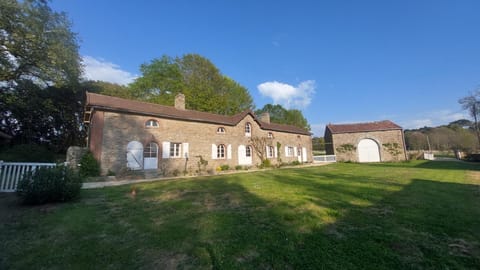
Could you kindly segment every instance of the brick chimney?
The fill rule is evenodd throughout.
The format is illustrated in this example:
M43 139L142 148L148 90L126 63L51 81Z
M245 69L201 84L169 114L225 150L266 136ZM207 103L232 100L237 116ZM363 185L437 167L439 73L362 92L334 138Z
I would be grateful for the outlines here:
M179 110L185 110L185 95L181 93L180 93L175 96L175 102L174 107Z
M262 113L259 117L260 121L268 123L270 123L270 116L268 112L266 112Z

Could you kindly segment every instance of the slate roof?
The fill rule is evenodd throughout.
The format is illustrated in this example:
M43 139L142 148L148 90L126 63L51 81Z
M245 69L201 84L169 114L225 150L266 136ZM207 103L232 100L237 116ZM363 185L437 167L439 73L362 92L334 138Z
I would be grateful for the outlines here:
M365 132L374 131L400 130L403 128L387 119L383 121L369 122L365 123L343 124L328 124L327 127L332 134L347 133Z
M310 132L295 126L263 122L259 120L251 110L247 110L238 114L232 116L222 115L210 113L191 110L181 110L174 107L126 99L87 92L86 95L86 106L100 110L120 112L145 115L179 120L210 123L224 125L234 126L237 124L249 114L254 118L261 128L265 130L276 131L307 135L310 135Z

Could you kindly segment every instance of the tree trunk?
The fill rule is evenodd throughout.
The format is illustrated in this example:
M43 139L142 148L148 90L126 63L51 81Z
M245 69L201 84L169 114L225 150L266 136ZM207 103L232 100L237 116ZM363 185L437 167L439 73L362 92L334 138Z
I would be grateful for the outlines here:
M478 146L480 146L480 135L477 116L478 113L476 105L473 105L473 113L474 119L475 131L477 136L478 142L479 143Z

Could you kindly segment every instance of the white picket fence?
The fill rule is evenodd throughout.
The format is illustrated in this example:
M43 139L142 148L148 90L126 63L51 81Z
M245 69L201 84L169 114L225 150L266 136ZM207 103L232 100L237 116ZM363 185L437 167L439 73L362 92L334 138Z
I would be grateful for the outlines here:
M35 170L40 167L54 167L57 165L54 163L34 163L12 162L6 162L0 161L0 192L15 192L17 185L19 181L25 173Z
M336 162L336 155L319 155L317 156L313 156L313 162L316 163L334 162Z

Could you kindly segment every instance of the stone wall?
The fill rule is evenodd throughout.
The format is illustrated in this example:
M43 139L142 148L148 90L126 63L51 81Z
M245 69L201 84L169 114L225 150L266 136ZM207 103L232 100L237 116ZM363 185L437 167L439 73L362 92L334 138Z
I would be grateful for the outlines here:
M87 152L89 148L76 146L72 146L67 149L66 158L67 166L72 169L76 171L79 169L79 165L82 158Z
M108 112L103 112L103 132L101 148L97 153L100 157L100 161L103 174L109 170L116 172L126 169L127 159L126 155L128 142L137 141L144 146L153 141L159 146L158 157L158 170L163 174L169 174L176 170L182 172L195 172L198 168L199 156L208 161L207 169L213 170L222 165L229 165L232 169L239 164L238 150L240 145L251 145L250 138L245 135L245 125L248 121L252 126L251 137L268 137L268 131L272 133L271 145L276 148L278 141L281 145L278 157L271 158L271 164L279 163L279 157L283 163L299 160L298 156L287 157L285 151L286 146L306 148L307 158L302 162L312 162L312 146L311 137L307 135L301 135L283 132L262 130L252 116L248 115L235 126L230 126L215 124L167 119L131 114ZM188 143L188 159L184 156L177 158L162 158L163 142L180 143ZM218 145L223 144L231 151L222 159L212 159L212 144ZM260 164L262 160L253 151L251 167ZM158 121L158 127L145 127L145 121L154 120ZM219 127L225 128L225 133L217 133Z
M353 133L329 134L331 137L331 145L330 149L334 151L337 161L348 161L359 162L357 149L359 142L363 139L372 139L377 143L380 149L380 157L381 161L397 161L406 160L405 149L404 145L403 132L402 130L391 130L387 131L377 131ZM351 144L354 148L349 151L345 151ZM396 148L391 148L395 144L399 146Z

